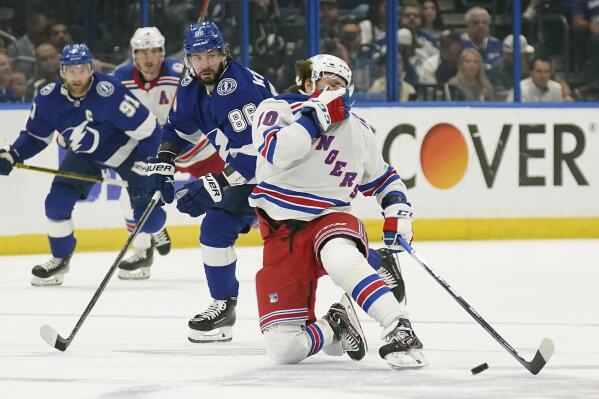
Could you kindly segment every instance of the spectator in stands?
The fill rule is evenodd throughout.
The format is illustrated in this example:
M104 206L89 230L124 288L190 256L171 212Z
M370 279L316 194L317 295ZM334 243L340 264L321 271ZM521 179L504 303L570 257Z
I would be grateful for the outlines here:
M11 73L9 86L15 97L15 101L20 103L27 102L31 101L31 98L26 98L27 86L27 81L26 77L24 73L20 71L15 71Z
M366 19L360 22L361 36L363 44L369 44L374 43L380 46L385 46L386 34L386 10L387 4L386 0L376 0L369 3L369 8L366 15Z
M482 58L479 52L471 47L463 50L458 61L458 71L455 77L449 80L448 84L457 88L463 93L465 101L491 101L493 98L493 89L491 84L486 77L485 70Z
M54 21L49 24L48 31L48 39L49 43L53 45L57 50L61 51L65 45L72 42L72 38L67 26L64 22L60 21Z
M509 35L503 40L502 49L502 57L494 63L488 74L490 80L493 86L495 95L495 100L500 101L505 101L510 91L513 87L513 35ZM528 75L528 66L530 61L529 57L534 54L535 48L529 45L525 37L521 35L520 38L521 60L521 77L517 80L521 80Z
M442 33L439 39L440 50L438 54L428 58L417 68L419 84L444 84L457 74L458 68L458 60L463 49L462 45L461 36L457 31L451 31L447 30Z
M398 30L397 36L397 40L399 47L399 54L404 62L404 70L405 74L404 77L405 81L413 85L418 83L418 75L416 70L415 45L412 33L407 28L402 28ZM386 54L386 46L381 53Z
M252 17L252 22L250 25L250 37L253 40L251 58L251 67L257 72L268 77L273 84L278 87L283 84L283 66L285 59L285 41L281 33L281 25L280 12L277 0L263 0L250 3L250 14Z
M415 88L405 80L406 72L404 69L405 64L403 58L400 53L398 57L399 64L400 80L400 102L414 101L416 94ZM386 77L386 61L385 57L381 57L379 61L381 68L383 76L375 80L372 85L368 91L370 93L385 93L386 91L387 80Z
M337 36L338 27L339 19L339 5L337 0L320 0L320 35L322 39L336 40Z
M46 36L48 21L44 15L40 14L35 14L27 20L27 29L26 34L13 43L8 46L7 51L10 58L14 60L13 65L14 69L22 71L29 77L33 75L34 67L35 48L40 44L46 40ZM23 57L26 59L17 59L17 57ZM30 62L27 58L28 58L32 61Z
M438 39L441 34L445 29L443 21L438 2L437 0L421 0L422 8L422 31L430 35L436 39Z
M356 18L352 16L341 18L340 24L339 39L337 43L338 51L338 56L346 61L351 67L353 72L352 81L357 92L367 92L373 81L380 77L380 68L376 61L381 57L381 49L376 43L362 44L360 27Z
M501 42L496 38L490 35L490 25L491 19L487 10L481 7L472 7L465 13L466 32L463 33L462 38L463 48L475 48L482 57L486 69L489 70L494 62L501 57Z
M35 49L35 55L37 63L34 75L28 82L27 97L31 98L35 97L41 88L59 78L60 66L60 59L58 51L54 46L48 43L42 43Z
M560 84L550 79L552 74L552 63L551 59L544 56L536 56L531 63L530 70L530 77L521 81L520 85L522 102L563 102L563 92ZM514 94L512 89L508 96L508 101L513 101Z
M586 52L587 59L577 83L577 85L587 85L591 86L592 91L599 91L599 2L592 0L578 0L574 5L572 13L572 27L574 35L579 43L585 36L587 37ZM576 47L576 40L574 44Z
M407 0L402 2L401 13L401 27L410 30L415 44L415 59L412 63L416 66L422 62L427 58L439 53L436 47L436 39L428 33L422 31L422 8L420 4L414 0Z
M10 80L10 75L12 71L10 60L6 54L0 51L0 102L15 102L16 98L9 86Z

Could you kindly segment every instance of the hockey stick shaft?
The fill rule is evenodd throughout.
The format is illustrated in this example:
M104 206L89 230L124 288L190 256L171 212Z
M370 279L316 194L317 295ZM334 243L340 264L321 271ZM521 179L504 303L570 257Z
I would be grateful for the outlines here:
M127 182L123 180L109 178L105 178L97 176L77 173L76 172L64 171L48 168L24 164L22 163L15 163L14 166L21 169L51 174L62 177L85 181L91 182L111 184L123 187L127 187Z
M509 353L520 363L532 373L536 375L542 369L553 353L554 348L551 340L546 337L543 341L533 360L529 362L522 358L512 346L464 299L437 273L419 256L411 245L401 237L400 242L403 248L411 255L413 259L431 275L461 306L476 322L480 325Z
M65 351L72 341L88 316L110 280L119 264L128 250L138 233L143 227L149 216L160 200L160 191L156 191L141 216L136 227L129 236L126 242L103 279L72 331L66 340L60 337L54 346L61 351Z

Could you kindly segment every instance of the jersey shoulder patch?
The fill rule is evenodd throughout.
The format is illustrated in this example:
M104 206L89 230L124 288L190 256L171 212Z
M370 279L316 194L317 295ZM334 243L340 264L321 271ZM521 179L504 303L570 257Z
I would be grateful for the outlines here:
M217 92L220 96L224 96L232 93L236 90L238 85L236 80L232 78L224 78L218 83L217 88Z
M48 84L41 88L39 93L44 96L46 96L50 94L54 89L56 85L56 82L52 82Z
M114 92L114 86L111 82L107 81L99 81L96 87L96 90L99 95L103 97L107 97L111 96Z

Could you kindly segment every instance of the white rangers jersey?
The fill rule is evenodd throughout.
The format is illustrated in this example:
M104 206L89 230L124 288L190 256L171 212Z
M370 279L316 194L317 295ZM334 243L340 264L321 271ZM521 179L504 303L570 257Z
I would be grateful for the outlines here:
M261 208L274 220L295 219L309 221L327 213L351 211L350 203L360 190L365 196L375 196L380 205L385 195L394 194L405 200L406 187L399 177L395 169L385 162L375 141L374 133L363 119L352 113L348 119L332 125L326 132L316 139L312 138L300 120L302 103L310 97L302 94L286 94L262 101L256 111L253 123L253 142L258 151L256 178L259 183L249 198L250 205Z
M157 117L158 121L161 126L165 123L170 109L173 102L183 68L183 64L178 60L174 58L166 57L163 63L161 71L159 76L152 81L145 81L138 69L135 65L131 63L118 68L115 72L115 77L121 81L122 85L128 89Z

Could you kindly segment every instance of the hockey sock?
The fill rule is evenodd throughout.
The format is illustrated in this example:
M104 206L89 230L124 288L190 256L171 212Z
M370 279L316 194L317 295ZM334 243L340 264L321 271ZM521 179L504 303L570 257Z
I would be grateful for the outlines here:
M203 244L202 247L202 253L206 277L212 299L224 299L230 297L238 297L239 283L235 276L236 266L236 254L232 247L221 248L213 247Z
M335 284L344 289L368 315L377 321L382 327L386 327L401 317L408 317L406 308L397 301L382 279L373 270L352 240L344 238L334 238L326 243L321 250L320 255L323 266Z
M367 259L369 264L375 271L379 269L380 267L380 258L375 249L369 248L368 251L368 255Z

